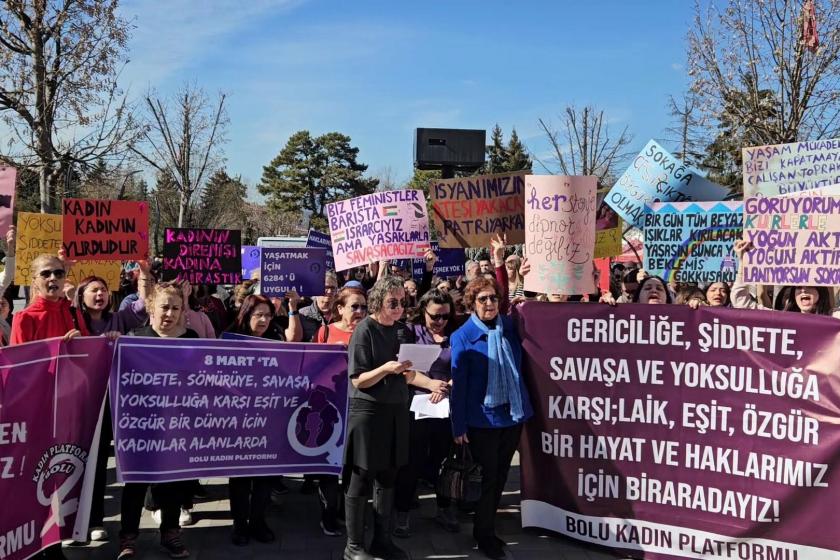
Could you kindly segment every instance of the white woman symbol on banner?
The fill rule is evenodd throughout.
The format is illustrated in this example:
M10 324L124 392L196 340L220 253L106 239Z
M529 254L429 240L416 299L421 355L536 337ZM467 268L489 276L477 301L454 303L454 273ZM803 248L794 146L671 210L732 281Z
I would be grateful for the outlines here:
M326 453L328 462L335 465L340 464L343 459L343 448L337 444L341 438L344 424L341 413L328 396L329 390L322 387L316 387L311 392L306 402L302 403L291 415L287 430L288 441L293 450L302 456L313 457Z

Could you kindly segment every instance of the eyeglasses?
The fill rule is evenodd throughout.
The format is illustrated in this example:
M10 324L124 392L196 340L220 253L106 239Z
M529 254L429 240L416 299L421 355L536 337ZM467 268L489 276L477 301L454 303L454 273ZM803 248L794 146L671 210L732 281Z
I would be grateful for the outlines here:
M337 291L337 286L325 286L324 291L325 294L333 293Z
M442 321L448 321L450 315L446 314L433 314L426 312L426 314L431 320L435 322Z
M405 308L407 304L406 300L401 300L393 299L385 302L388 308L393 310L401 307Z
M41 278L47 279L53 276L57 279L64 279L66 272L64 269L55 269L53 270L43 270L38 273Z
M353 304L349 306L352 311L352 312L356 312L360 311L363 312L367 312L368 306L364 304Z
M485 295L483 296L478 296L476 299L479 303L484 304L488 302L488 301L492 303L496 303L499 299L497 295Z

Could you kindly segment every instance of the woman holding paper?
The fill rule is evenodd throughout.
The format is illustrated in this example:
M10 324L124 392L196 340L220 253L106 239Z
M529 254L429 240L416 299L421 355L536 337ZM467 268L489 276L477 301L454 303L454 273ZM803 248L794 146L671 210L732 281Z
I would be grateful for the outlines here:
M435 483L437 475L437 470L448 452L451 444L450 433L450 422L448 418L426 418L419 420L410 414L409 425L409 461L398 473L395 498L396 516L395 536L406 538L411 536L409 514L416 492L417 482L424 467L431 464L433 472L425 473L426 480ZM414 391L415 397L427 398L433 403L438 403L447 397L451 378L450 337L455 328L455 313L453 300L447 293L434 289L424 294L420 300L414 317L403 332L403 343L441 346L441 353L426 373L427 377L442 382L441 391L435 392L419 388ZM459 523L448 498L437 496L437 514L434 520L448 531L455 532L459 531Z
M131 331L131 335L136 336L170 338L199 338L197 333L185 326L185 312L186 302L181 286L172 282L162 282L149 291L146 309L150 319L149 325ZM179 521L180 507L186 492L191 491L191 485L182 481L150 485L155 503L160 506L161 514L160 530L161 536L161 546L167 550L171 558L187 558L190 553L182 542ZM136 543L139 532L139 525L148 483L128 483L123 488L121 506L120 551L117 560L127 560L136 556Z
M411 361L397 362L402 325L399 321L405 307L405 294L402 278L387 276L377 281L368 295L368 317L361 320L355 328L348 347L350 384L349 407L344 473L347 543L343 556L345 560L372 560L372 555L389 560L406 560L407 554L391 541L390 522L394 498L394 486L398 469L408 461L408 382L432 387L432 380L411 370ZM374 536L369 552L365 548L364 529L366 500L373 486Z
M452 385L451 398L452 432L456 444L468 444L473 457L482 467L481 495L475 511L473 534L480 551L490 558L499 559L504 558L503 542L495 533L495 516L507 478L512 458L517 448L523 424L533 413L528 392L521 374L522 347L513 319L500 315L500 306L507 302L495 281L480 277L468 283L463 297L471 314L466 323L451 336Z

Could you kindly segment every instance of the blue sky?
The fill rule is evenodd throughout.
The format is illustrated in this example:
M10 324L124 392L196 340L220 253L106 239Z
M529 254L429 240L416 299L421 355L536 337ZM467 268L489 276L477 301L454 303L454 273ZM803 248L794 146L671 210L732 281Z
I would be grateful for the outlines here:
M680 95L684 88L685 33L691 20L693 2L686 0L499 1L433 0L420 1L188 0L124 0L121 11L137 25L130 43L130 60L121 81L136 96L152 87L168 95L186 81L197 83L211 93L221 90L228 94L230 123L226 151L228 172L241 175L252 185L259 181L263 169L296 130L307 129L316 134L337 130L350 136L373 175L389 168L396 181L411 177L413 132L417 127L491 128L497 121L507 135L514 126L532 152L545 155L548 146L536 122L540 117L556 122L567 103L594 104L605 110L616 133L627 124L634 136L633 149L641 149L650 138L665 139L670 121L666 107L668 94Z

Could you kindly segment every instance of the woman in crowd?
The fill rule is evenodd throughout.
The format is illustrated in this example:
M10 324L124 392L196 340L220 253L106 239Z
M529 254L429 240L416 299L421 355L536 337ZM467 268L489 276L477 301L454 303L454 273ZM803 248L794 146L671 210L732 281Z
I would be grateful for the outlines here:
M229 479L229 497L234 526L232 536L232 543L238 546L246 546L251 538L263 543L271 543L277 538L266 522L265 513L270 501L272 482L271 477L237 477ZM229 330L230 332L273 340L284 340L283 334L271 326L275 315L275 307L268 298L258 295L249 295L242 301L237 318Z
M418 297L418 287L416 282L412 278L404 281L403 285L406 295L407 309L415 309L417 305Z
M840 311L832 313L831 294L828 288L824 286L783 286L778 303L778 310L834 316L840 319ZM736 280L733 284L731 296L733 307L745 309L770 309L757 301L750 292L749 286L743 282L742 268L739 268ZM749 241L741 240L735 242L734 250L742 262L744 254L753 248Z
M650 304L669 304L673 303L672 295L664 280L656 276L649 276L645 275L641 281L632 297L631 303ZM615 306L617 304L616 300L612 297L611 293L607 292L602 295L600 302Z
M725 282L713 282L705 289L705 299L709 306L718 307L731 307L730 295L731 291L729 284Z
M464 296L465 302L471 313L470 319L451 336L452 384L451 398L452 432L456 444L468 444L473 457L482 467L481 495L475 510L473 533L479 548L487 557L497 559L504 558L503 541L495 534L495 518L514 452L518 446L523 424L533 413L528 393L521 374L522 347L514 324L510 318L499 314L504 295L493 280L479 277L468 284Z
M114 312L109 286L103 278L92 276L83 279L76 288L73 304L73 311L76 324L84 324L90 335L104 335L115 338L143 325L147 319L146 302L152 286L149 263L144 261L139 264L139 274L137 279L138 297L121 310ZM103 417L92 497L90 520L90 536L93 541L107 540L108 535L104 527L104 505L108 457L110 453L110 443L113 437L110 413L105 413ZM111 409L106 398L106 411Z
M524 297L524 285L523 278L520 272L521 261L520 257L514 254L509 256L505 260L505 265L507 277L508 289L508 299L512 301L516 298L520 298Z
M186 304L183 291L180 285L170 282L164 282L155 286L150 292L145 311L149 314L149 325L131 331L130 335L166 338L198 338L198 334L184 325ZM181 530L178 521L185 493L191 490L190 484L182 482L169 482L162 484L153 484L151 488L154 500L161 508L160 535L160 544L168 551L171 558L187 558L190 554L181 539ZM137 553L137 537L140 531L140 516L143 510L143 503L148 484L140 483L128 483L123 488L121 509L120 550L118 560L134 558Z
M399 472L397 477L395 506L397 513L394 535L403 538L411 537L409 514L412 502L415 498L418 479L421 473L430 465L433 472L425 473L427 481L435 483L439 466L448 453L451 443L451 426L448 418L429 418L417 420L410 414L409 427L409 461ZM438 290L430 290L420 300L414 317L404 331L404 343L435 345L441 346L441 353L426 374L429 378L441 381L448 385L451 379L451 367L449 338L454 330L455 322L454 303L448 294ZM459 529L458 519L447 498L437 496L437 513L435 520L446 530L456 533ZM437 403L447 396L445 391L431 394L431 402ZM414 394L430 394L427 390L416 388Z
M703 306L708 305L704 291L697 287L689 285L690 286L685 286L678 290L675 300L675 305L688 305L695 309L699 306Z
M322 325L316 334L314 342L319 343L340 344L345 347L349 345L353 332L360 321L366 317L368 308L365 293L360 284L356 283L360 287L346 286L339 291L335 298L331 315L336 321L328 325ZM319 503L321 510L320 528L326 536L342 536L338 521L339 517L340 497L338 477L329 475L317 475L312 478L318 482Z
M408 460L408 382L431 389L441 390L440 382L434 383L423 375L410 371L411 363L397 361L401 326L398 322L405 307L405 294L402 278L387 276L376 283L368 295L369 316L359 322L352 334L348 350L349 360L350 392L344 475L347 542L344 553L345 560L372 560L372 555L389 560L404 560L408 556L391 541L390 524L397 470ZM365 548L364 529L366 501L373 484L374 536L369 553Z

